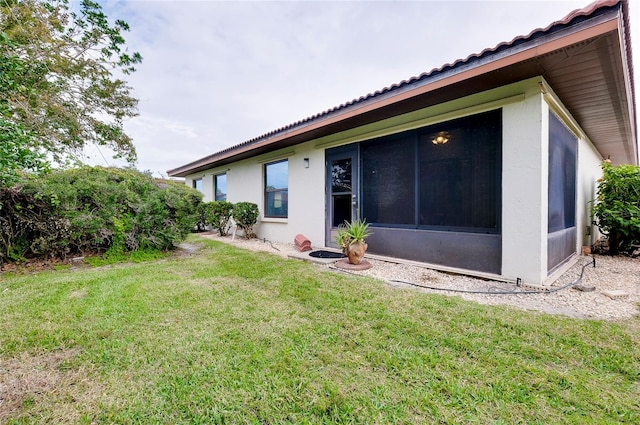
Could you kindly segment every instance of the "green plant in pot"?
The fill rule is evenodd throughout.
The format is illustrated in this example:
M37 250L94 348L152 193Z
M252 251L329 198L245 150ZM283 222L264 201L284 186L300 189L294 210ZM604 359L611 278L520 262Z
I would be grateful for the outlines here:
M368 247L365 239L371 234L368 229L370 225L364 220L357 219L357 220L350 222L346 221L338 227L338 233L336 237L336 242L342 249L351 264L360 264Z

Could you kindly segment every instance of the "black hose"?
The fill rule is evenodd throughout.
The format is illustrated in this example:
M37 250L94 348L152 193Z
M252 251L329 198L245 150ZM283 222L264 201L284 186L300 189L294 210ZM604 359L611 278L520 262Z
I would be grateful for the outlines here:
M511 295L534 294L545 294L554 293L559 291L579 284L582 280L584 276L584 271L587 266L591 264L596 267L595 256L593 260L583 265L581 271L580 277L574 281L559 287L551 288L548 290L501 290L501 288L491 287L487 290L469 290L437 287L435 287L424 285L417 283L398 280L390 280L389 282L399 283L431 290L444 291L460 293L476 294L497 295ZM331 267L333 269L347 273L357 275L357 274L339 268Z
M261 238L263 239L263 243L264 243L268 242L271 246L271 247L277 251L280 251L280 249L278 249L278 248L274 246L272 241L265 239L267 238Z

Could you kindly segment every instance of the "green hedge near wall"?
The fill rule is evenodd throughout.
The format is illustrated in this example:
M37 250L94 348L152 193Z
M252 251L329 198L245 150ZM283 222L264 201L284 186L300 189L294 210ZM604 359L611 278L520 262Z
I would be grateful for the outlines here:
M136 170L85 166L80 168L54 172L42 177L28 177L18 185L0 188L0 263L34 257L63 257L90 252L106 252L121 253L144 249L169 250L185 238L194 227L197 219L196 210L202 199L202 194L182 183L155 179Z
M598 227L608 238L609 253L614 254L621 252L631 253L640 246L640 166L632 165L622 165L614 166L606 159L602 164L603 176L598 182L597 197L592 211Z

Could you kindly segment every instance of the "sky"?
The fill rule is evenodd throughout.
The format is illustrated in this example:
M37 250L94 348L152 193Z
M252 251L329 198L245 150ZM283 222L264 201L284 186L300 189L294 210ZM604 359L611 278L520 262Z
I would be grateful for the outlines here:
M587 6L591 1L552 0L506 1L250 1L183 1L135 0L121 1L101 0L102 7L110 19L121 19L129 23L131 29L125 36L130 51L139 51L144 60L127 79L139 101L139 115L125 122L125 130L133 139L138 155L137 169L165 178L169 170L246 141L378 90L512 39L561 19L573 10ZM640 5L632 1L630 6L636 86L640 85L640 59L637 54L640 43ZM125 165L111 158L108 149L92 147L87 150L88 162L97 165Z

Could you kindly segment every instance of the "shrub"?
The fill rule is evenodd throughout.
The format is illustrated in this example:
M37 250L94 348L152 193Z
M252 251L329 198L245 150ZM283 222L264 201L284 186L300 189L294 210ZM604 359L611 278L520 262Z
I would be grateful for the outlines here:
M198 206L196 212L196 217L195 232L206 232L208 224L207 220L208 212L210 208L209 203L202 202Z
M80 168L55 172L43 177L30 177L20 186L0 189L0 241L0 260L26 256L55 256L64 257L69 254L107 251L111 256L142 249L170 249L186 237L196 223L196 210L201 201L202 194L180 183L154 179L150 176L131 169L92 167Z
M596 223L599 228L609 238L609 252L614 255L620 251L631 251L640 241L640 167L631 165L612 166L610 162L606 161L602 163L603 177L599 180L596 203L593 207L593 213L596 219Z
M255 234L252 227L257 223L257 219L259 215L259 212L257 204L248 202L239 202L234 205L232 216L238 227L242 229L246 238L249 239L255 237Z
M70 234L71 225L68 220L54 213L56 208L57 201L56 197L48 198L37 192L24 190L22 186L16 186L9 188L0 188L0 264L7 261L20 261L30 254L45 257L53 255L58 252L68 252L67 241Z
M214 201L203 204L206 205L206 221L210 226L218 231L220 236L227 236L230 224L230 220L233 214L234 206L231 202L223 201Z

